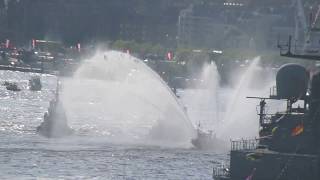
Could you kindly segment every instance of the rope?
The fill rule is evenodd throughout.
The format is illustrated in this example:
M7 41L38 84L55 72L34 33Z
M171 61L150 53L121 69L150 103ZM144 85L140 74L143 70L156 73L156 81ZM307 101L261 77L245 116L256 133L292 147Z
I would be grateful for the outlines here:
M317 22L320 15L320 6L319 4L318 8L314 21L312 25L314 27L315 27Z
M287 161L285 165L282 169L278 175L275 180L280 180L281 176L282 178L283 176L288 169L290 164L291 164L291 162L294 158L294 156L290 156L290 157ZM299 143L295 150L295 153L297 153L298 149L299 149L301 144Z
M290 156L286 163L285 162L285 166L283 167L278 175L275 180L279 180L284 176L285 172L287 172L288 169L290 164L291 164L292 159L293 161L294 156ZM296 148L294 152L294 153L298 153L297 152L300 148L301 144L299 143ZM304 124L303 120L302 123Z

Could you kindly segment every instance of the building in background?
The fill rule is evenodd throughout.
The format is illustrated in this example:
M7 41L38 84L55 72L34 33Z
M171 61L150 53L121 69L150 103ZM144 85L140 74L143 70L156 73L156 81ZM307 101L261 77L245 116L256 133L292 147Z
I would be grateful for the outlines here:
M221 3L217 4L211 4L210 6L204 5L191 6L186 9L181 11L180 14L178 24L178 44L180 47L193 48L197 47L206 48L215 48L238 47L245 47L249 46L250 38L245 30L238 27L241 20L237 21L236 19L243 11L244 5L240 3L236 3L229 6L229 3ZM251 19L247 18L246 21Z
M6 31L8 31L7 26L7 12L6 7L5 0L0 0L0 42L4 40L5 39L8 32Z
M277 38L283 37L287 38L289 34L294 34L294 15L293 6L287 3L282 4L277 3L266 6L265 4L261 5L247 1L227 1L218 3L202 4L188 7L180 12L178 24L178 47L193 48L199 47L204 48L216 48L220 49L231 48L273 48L276 46Z
M284 40L295 33L297 11L293 0L271 0L267 1L253 0L162 0L155 1L143 0L32 0L9 0L5 14L7 27L0 26L0 29L7 29L7 35L13 42L23 44L27 43L32 39L42 39L60 41L73 46L79 42L91 43L92 42L122 40L160 44L166 47L173 48L177 46L185 48L217 48L221 49L230 48L275 48L278 38ZM309 7L314 0L303 1L303 6Z
M167 46L175 46L176 42L176 27L178 16L180 11L188 6L192 0L181 0L174 2L167 0L156 1L138 0L109 0L107 1L99 0L21 0L10 0L8 6L8 23L11 34L11 40L25 42L29 39L34 38L38 39L59 40L69 44L73 44L78 42L103 41L111 41L119 39L126 40L131 40L139 42L145 42L158 43Z

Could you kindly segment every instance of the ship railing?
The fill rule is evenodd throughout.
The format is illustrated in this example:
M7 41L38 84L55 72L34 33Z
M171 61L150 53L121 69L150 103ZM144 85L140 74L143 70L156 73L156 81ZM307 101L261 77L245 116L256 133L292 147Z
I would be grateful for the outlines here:
M221 166L219 167L214 167L213 170L212 176L214 180L225 179L229 177L230 177L230 172L229 167L225 166Z
M262 125L267 125L272 123L272 121L271 117L267 116L263 118Z
M240 139L242 140L233 141L232 139L231 144L231 151L235 151L248 150L252 150L257 149L259 143L259 139L248 139L250 140Z

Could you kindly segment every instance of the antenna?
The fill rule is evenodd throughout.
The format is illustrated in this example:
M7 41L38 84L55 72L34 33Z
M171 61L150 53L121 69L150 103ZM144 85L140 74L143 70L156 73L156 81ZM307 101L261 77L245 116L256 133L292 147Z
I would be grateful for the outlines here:
M313 18L313 14L311 13L310 12L309 19L309 27L311 30L312 26Z
M290 34L288 44L288 50L287 54L289 54L290 56L291 52L291 46L292 36Z

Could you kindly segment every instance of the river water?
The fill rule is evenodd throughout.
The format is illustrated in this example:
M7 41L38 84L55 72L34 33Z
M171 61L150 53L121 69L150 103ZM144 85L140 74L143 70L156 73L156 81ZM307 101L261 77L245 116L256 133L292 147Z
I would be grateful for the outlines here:
M5 80L17 82L22 91L18 92L7 91L4 86L0 86L0 179L212 179L212 168L221 165L228 161L226 154L217 153L210 151L201 151L190 148L181 148L139 145L135 144L122 144L111 142L105 136L96 136L91 134L77 133L73 136L60 139L49 139L39 136L34 129L42 122L43 115L47 110L50 101L54 96L57 83L57 77L49 75L41 75L41 79L43 86L42 92L35 92L29 91L27 87L28 81L35 74L18 72L0 71L1 85Z

